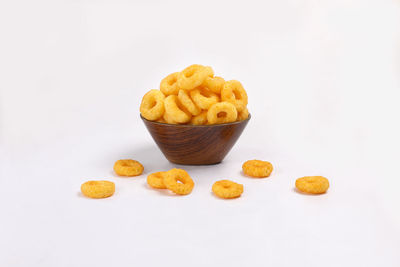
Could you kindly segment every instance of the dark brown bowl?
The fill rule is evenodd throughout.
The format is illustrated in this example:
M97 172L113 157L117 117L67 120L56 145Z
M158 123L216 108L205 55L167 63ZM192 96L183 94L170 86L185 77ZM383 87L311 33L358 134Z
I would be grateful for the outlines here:
M208 165L220 163L225 157L234 145L240 136L250 120L251 116L249 114L249 118L243 121L224 124L199 126L191 125L176 125L149 121L141 116L142 120L156 143L167 159L172 163L186 165Z

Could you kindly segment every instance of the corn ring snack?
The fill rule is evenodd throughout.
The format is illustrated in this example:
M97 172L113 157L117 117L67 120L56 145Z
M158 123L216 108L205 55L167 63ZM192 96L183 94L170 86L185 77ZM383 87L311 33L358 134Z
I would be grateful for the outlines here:
M182 169L178 169L174 168L167 172L166 173L163 180L164 183L167 188L177 194L181 195L185 195L190 194L194 187L194 183L190 176L186 171Z
M192 117L190 113L180 102L177 95L169 95L165 100L165 111L172 120L178 123L185 123L189 121L190 121L191 117Z
M210 90L211 91L217 94L220 94L222 89L225 82L225 80L221 77L215 76L217 77L207 77L204 81L203 86Z
M328 190L329 186L329 182L327 178L320 176L308 176L297 179L295 185L296 187L299 191L311 194L320 194L324 193Z
M206 125L208 121L207 120L207 113L209 112L205 111L203 111L198 115L193 117L191 121L191 124L194 125Z
M157 189L166 189L166 187L163 181L164 177L166 172L157 172L150 174L147 178L147 182L149 185L150 186Z
M177 81L178 87L181 89L187 90L191 90L201 85L207 77L212 76L213 76L213 71L211 67L205 67L201 65L195 64L186 68L181 72L178 74Z
M248 107L244 108L241 112L238 112L238 116L237 120L242 121L242 120L246 120L249 116L249 112L247 108Z
M162 80L160 84L160 89L166 96L171 95L177 95L179 91L177 80L179 72L176 72L169 75Z
M142 100L140 108L140 111L143 117L148 120L154 121L162 117L165 111L164 102L165 97L163 93L161 91L157 90L150 90L149 92L145 94Z
M124 159L126 160L119 160L115 162L114 166L114 170L117 175L122 176L136 176L141 175L144 169L143 165L137 161L129 159Z
M206 110L210 108L213 104L218 103L220 99L218 95L204 88L199 89L191 90L190 95L195 104L202 109Z
M237 111L234 105L230 103L226 102L221 102L213 105L208 111L207 115L207 119L209 124L219 124L228 123L236 121L237 117Z
M168 124L178 124L177 122L173 120L173 119L169 114L165 112L163 116L163 120Z
M82 194L88 197L93 198L99 199L100 198L105 198L109 197L113 195L115 191L115 185L113 182L109 181L87 181L81 185L81 190Z
M179 100L182 105L194 116L196 116L200 114L201 113L201 109L194 103L188 94L185 90L179 90L178 97Z
M247 94L242 85L239 81L233 80L225 82L225 83L221 91L221 97L222 101L230 102L230 103L234 104L236 108L239 112L241 111L247 106L248 102L248 98Z
M213 184L212 189L213 193L220 198L229 199L240 197L243 192L243 185L241 184L236 183L229 180L220 180L222 181L218 181Z
M266 161L256 160L249 160L244 163L242 167L244 173L249 176L258 178L262 178L270 176L271 172L273 171L273 167L271 163Z

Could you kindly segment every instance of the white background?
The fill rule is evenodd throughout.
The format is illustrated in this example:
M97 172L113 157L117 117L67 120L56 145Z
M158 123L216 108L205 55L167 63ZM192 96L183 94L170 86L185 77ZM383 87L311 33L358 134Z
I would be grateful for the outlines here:
M212 1L3 1L0 7L0 266L14 267L97 266L400 266L399 120L400 108L400 2L386 0ZM142 95L150 89L158 88L161 78L194 63L211 65L217 74L227 79L239 79L248 91L253 118L237 144L222 164L208 167L184 167L197 183L191 195L181 197L149 189L146 184L147 173L173 168L157 148L139 118L138 110ZM316 196L303 195L294 191L294 179L307 175L325 175L332 184L327 194ZM90 179L107 179L116 182L116 194L109 199L95 200L84 198L80 193L80 184ZM245 191L241 198L228 201L218 199L210 193L213 181L229 178L245 185ZM254 158L271 161L276 168L269 179L251 179L240 175L241 163ZM145 174L135 178L119 178L112 171L114 160L133 157L145 165Z

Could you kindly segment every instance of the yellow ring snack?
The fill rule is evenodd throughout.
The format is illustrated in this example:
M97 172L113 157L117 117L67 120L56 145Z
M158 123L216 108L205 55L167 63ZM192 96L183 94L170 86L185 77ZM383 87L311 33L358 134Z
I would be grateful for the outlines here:
M160 84L160 89L166 96L171 95L177 95L179 91L177 80L179 72L176 72L169 75L162 80Z
M163 116L163 120L168 124L178 124L177 122L173 120L173 119L169 114L165 112Z
M208 112L206 111L201 112L199 115L193 117L191 121L191 124L194 125L206 125L208 121L207 118L207 114Z
M213 184L212 189L213 193L220 198L229 199L240 197L243 192L243 185L241 184L236 183L229 180L220 180L222 181L218 181Z
M225 80L221 77L215 76L217 77L207 77L204 81L203 86L210 90L211 91L217 94L220 94L222 89L225 82Z
M266 161L256 160L249 160L244 163L242 167L244 174L248 175L249 176L258 178L262 178L270 176L271 172L273 171L273 167L271 163Z
M191 90L190 95L195 104L202 109L209 109L213 104L218 103L220 99L218 95L204 88L199 89Z
M296 181L295 185L298 190L305 193L314 194L320 194L324 193L328 190L329 186L329 182L327 178L320 176L305 176L307 177L298 178Z
M135 160L130 159L127 159L123 160L119 160L115 162L114 166L114 170L117 175L122 176L137 176L142 174L144 169L143 165L137 161Z
M187 90L191 90L199 86L203 83L206 78L213 75L213 72L211 67L205 67L201 65L195 64L186 68L181 72L178 75L177 79L178 87L181 89Z
M177 194L182 195L186 195L191 193L194 187L194 183L190 176L185 170L181 169L176 169L176 168L166 172L166 173L163 180L166 187L170 190Z
M226 102L221 102L213 105L208 111L207 115L207 119L209 124L219 124L228 123L236 121L237 117L237 111L234 105L230 103Z
M181 104L194 116L196 116L200 114L201 113L201 109L196 105L185 90L179 90L178 97Z
M115 191L115 185L113 182L109 181L87 181L81 185L81 190L82 194L90 198L94 198L96 199L109 197L113 195Z
M167 188L164 183L163 180L166 172L157 172L150 174L147 178L147 182L149 185L150 186L157 189L165 189Z
M164 102L165 97L163 93L161 91L157 90L150 90L149 92L145 94L142 100L140 108L140 111L143 117L148 120L154 121L162 117L165 111Z
M164 103L165 105L165 111L172 120L178 123L185 123L191 120L191 115L187 110L180 102L177 95L171 95L166 98ZM163 118L166 119L166 117Z
M221 91L221 97L222 101L230 102L230 103L234 104L236 108L239 112L241 111L247 106L248 102L248 98L247 94L242 85L239 81L233 80L225 82L225 83Z
M242 120L246 120L249 116L249 112L247 108L248 107L244 108L241 112L238 112L238 116L237 120L242 121Z

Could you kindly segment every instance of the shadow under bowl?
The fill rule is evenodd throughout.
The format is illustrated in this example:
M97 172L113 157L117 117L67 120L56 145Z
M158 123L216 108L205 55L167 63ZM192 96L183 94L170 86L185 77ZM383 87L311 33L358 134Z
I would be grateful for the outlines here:
M248 119L241 121L223 124L211 125L178 125L162 123L147 120L141 116L141 118L156 143L162 152L169 161L176 164L187 165L208 165L221 163L232 148L240 136L250 120L251 116L249 115Z

